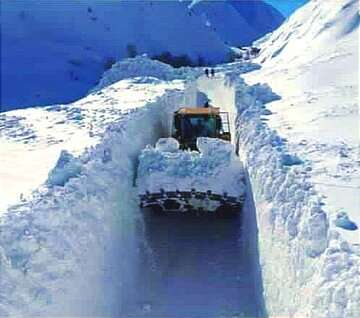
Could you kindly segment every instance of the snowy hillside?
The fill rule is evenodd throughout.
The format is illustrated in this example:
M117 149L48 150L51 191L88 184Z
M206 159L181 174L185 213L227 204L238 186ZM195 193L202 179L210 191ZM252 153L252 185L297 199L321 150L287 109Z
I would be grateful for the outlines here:
M209 62L223 61L227 56L228 49L217 35L209 31L196 16L189 15L187 5L178 1L119 1L115 0L57 1L18 1L6 0L1 2L2 18L2 67L1 76L2 94L1 99L2 111L24 105L44 105L59 102L68 102L80 97L96 84L100 76L113 60L132 54L146 52L151 55L169 51L174 55L186 54L195 61L200 57Z
M274 24L269 22L275 15L275 10L259 1L249 3L245 6L223 2L216 4L207 2L199 8L201 16L192 13L188 8L189 1L137 1L99 0L53 1L39 0L19 1L5 0L1 2L2 20L2 28L1 45L2 49L1 68L1 111L22 107L70 102L84 96L90 88L96 85L101 75L114 61L127 56L146 52L150 56L169 51L174 56L186 55L195 62L210 63L225 61L228 57L228 48L223 42L238 39L248 42L275 28L281 21L276 17ZM202 10L208 11L214 25L211 29L204 19ZM221 20L212 14L213 10L218 10ZM213 30L218 25L218 32ZM226 26L224 30L219 24ZM238 28L244 28L240 33Z
M275 8L263 1L254 1L250 0L234 1L230 0L222 1L216 1L196 0L191 2L191 11L202 18L203 22L213 31L219 35L226 43L232 46L250 46L254 40L258 39L267 33L272 31L279 27L284 20L284 17Z

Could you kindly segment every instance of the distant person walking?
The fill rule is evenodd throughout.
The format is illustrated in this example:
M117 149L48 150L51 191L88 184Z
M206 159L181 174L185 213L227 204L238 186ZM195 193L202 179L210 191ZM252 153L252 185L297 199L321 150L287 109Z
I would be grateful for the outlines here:
M214 77L215 75L215 71L212 67L211 72L211 77Z
M205 70L205 74L208 78L209 76L209 69L206 68Z

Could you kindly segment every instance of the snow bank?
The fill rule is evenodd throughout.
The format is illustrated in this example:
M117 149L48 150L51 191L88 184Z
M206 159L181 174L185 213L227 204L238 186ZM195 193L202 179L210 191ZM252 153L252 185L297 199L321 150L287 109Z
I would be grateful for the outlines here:
M329 211L331 207L327 202L332 195L336 201L341 199L341 194L329 192L325 198L317 189L312 178L312 171L309 167L308 160L291 145L291 140L283 138L278 132L270 128L269 107L282 101L284 97L272 92L268 84L247 85L240 77L241 73L235 66L232 71L228 64L223 69L225 78L220 72L215 79L200 78L197 82L199 90L207 94L213 103L230 114L230 123L237 123L231 134L235 136L235 143L249 175L249 180L254 196L258 229L259 251L267 311L271 317L358 317L360 313L360 283L359 279L360 257L359 245L353 244L347 240L338 226L343 225L353 227L351 217L347 220L341 213L338 222L332 222ZM348 197L353 206L358 200L356 194ZM287 82L282 81L284 91L288 89ZM270 107L276 113L282 109ZM275 69L274 73L270 73L269 78L279 70ZM306 130L306 124L299 127ZM265 81L264 76L257 80ZM295 108L290 106L292 113ZM299 129L295 133L302 133ZM349 232L356 234L356 230ZM246 78L252 74L248 73Z
M168 118L184 97L181 91L170 90L155 102L140 108L131 110L109 125L100 143L88 149L80 156L76 158L64 151L61 155L56 166L50 174L47 184L35 191L32 198L10 208L0 221L0 316L109 316L120 316L123 308L134 293L136 264L139 250L143 245L141 225L137 207L137 196L133 189L135 162L140 151L147 143L154 143L168 128Z
M138 57L123 60L114 64L111 69L105 72L97 86L91 91L96 91L101 89L123 79L138 77L143 77L141 78L147 77L156 78L160 80L169 81L176 79L189 79L194 78L202 74L202 70L188 67L184 67L176 69L167 64L151 59L145 56L136 56Z
M235 154L233 146L227 142L218 139L208 138L197 138L197 144L200 152L194 151L186 151L178 150L174 147L176 144L174 139L170 138L165 140L160 140L155 147L149 146L143 150L139 158L138 181L139 194L145 194L147 190L151 193L159 193L161 189L168 191L191 191L191 189L206 193L209 189L214 194L221 194L226 193L230 196L238 198L243 196L245 191L244 176L242 166Z
M258 61L262 63L262 69L243 76L247 83L267 82L276 93L281 95L282 99L271 103L268 108L267 124L286 140L288 148L302 158L317 191L324 197L330 222L336 221L338 212L346 211L350 219L359 225L360 221L359 207L360 203L359 191L360 165L358 161L360 148L359 139L359 109L358 105L359 87L358 75L359 63L359 9L357 0L341 0L333 2L313 0L296 12L277 30L262 43L262 50ZM360 237L358 231L340 230L346 241L360 245Z
M278 98L268 89L249 86L241 79L234 80L235 75L228 77L235 90L235 102L238 112L236 124L240 155L248 171L255 200L259 232L259 251L267 309L270 316L343 317L358 317L360 313L360 251L357 246L347 243L329 222L326 207L309 179L309 173L295 154L289 154L285 141L269 128L264 119L264 104ZM290 165L284 158L293 158Z

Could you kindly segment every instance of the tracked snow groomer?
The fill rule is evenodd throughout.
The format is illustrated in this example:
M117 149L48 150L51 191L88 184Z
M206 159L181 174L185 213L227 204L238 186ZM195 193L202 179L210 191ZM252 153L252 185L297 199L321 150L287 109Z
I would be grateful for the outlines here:
M231 215L240 211L245 195L245 188L243 168L239 159L235 154L231 139L229 119L228 113L222 112L217 107L205 107L201 108L181 108L174 113L173 119L172 138L160 138L155 147L147 146L140 155L137 182L141 207L149 207L158 212L184 212L209 213Z

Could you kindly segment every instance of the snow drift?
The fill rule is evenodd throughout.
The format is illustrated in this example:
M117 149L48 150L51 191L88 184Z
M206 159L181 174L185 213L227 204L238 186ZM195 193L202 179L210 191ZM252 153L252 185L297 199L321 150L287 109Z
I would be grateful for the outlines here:
M183 67L175 69L170 65L157 61L149 59L146 55L139 56L122 60L116 63L108 70L103 74L99 82L91 91L96 91L124 79L140 77L142 78L138 80L143 82L156 80L171 81L176 79L181 80L181 79L190 81L201 75L202 75L202 69L196 69L189 67Z
M259 247L265 290L265 297L268 311L271 316L285 315L294 316L341 317L356 317L359 313L359 279L357 272L360 264L360 254L357 246L352 246L342 238L329 223L326 207L310 182L306 167L293 160L284 162L284 156L292 158L283 140L263 123L262 118L263 102L252 94L243 83L237 83L236 104L240 113L237 127L240 152L248 169L256 204L259 230Z

